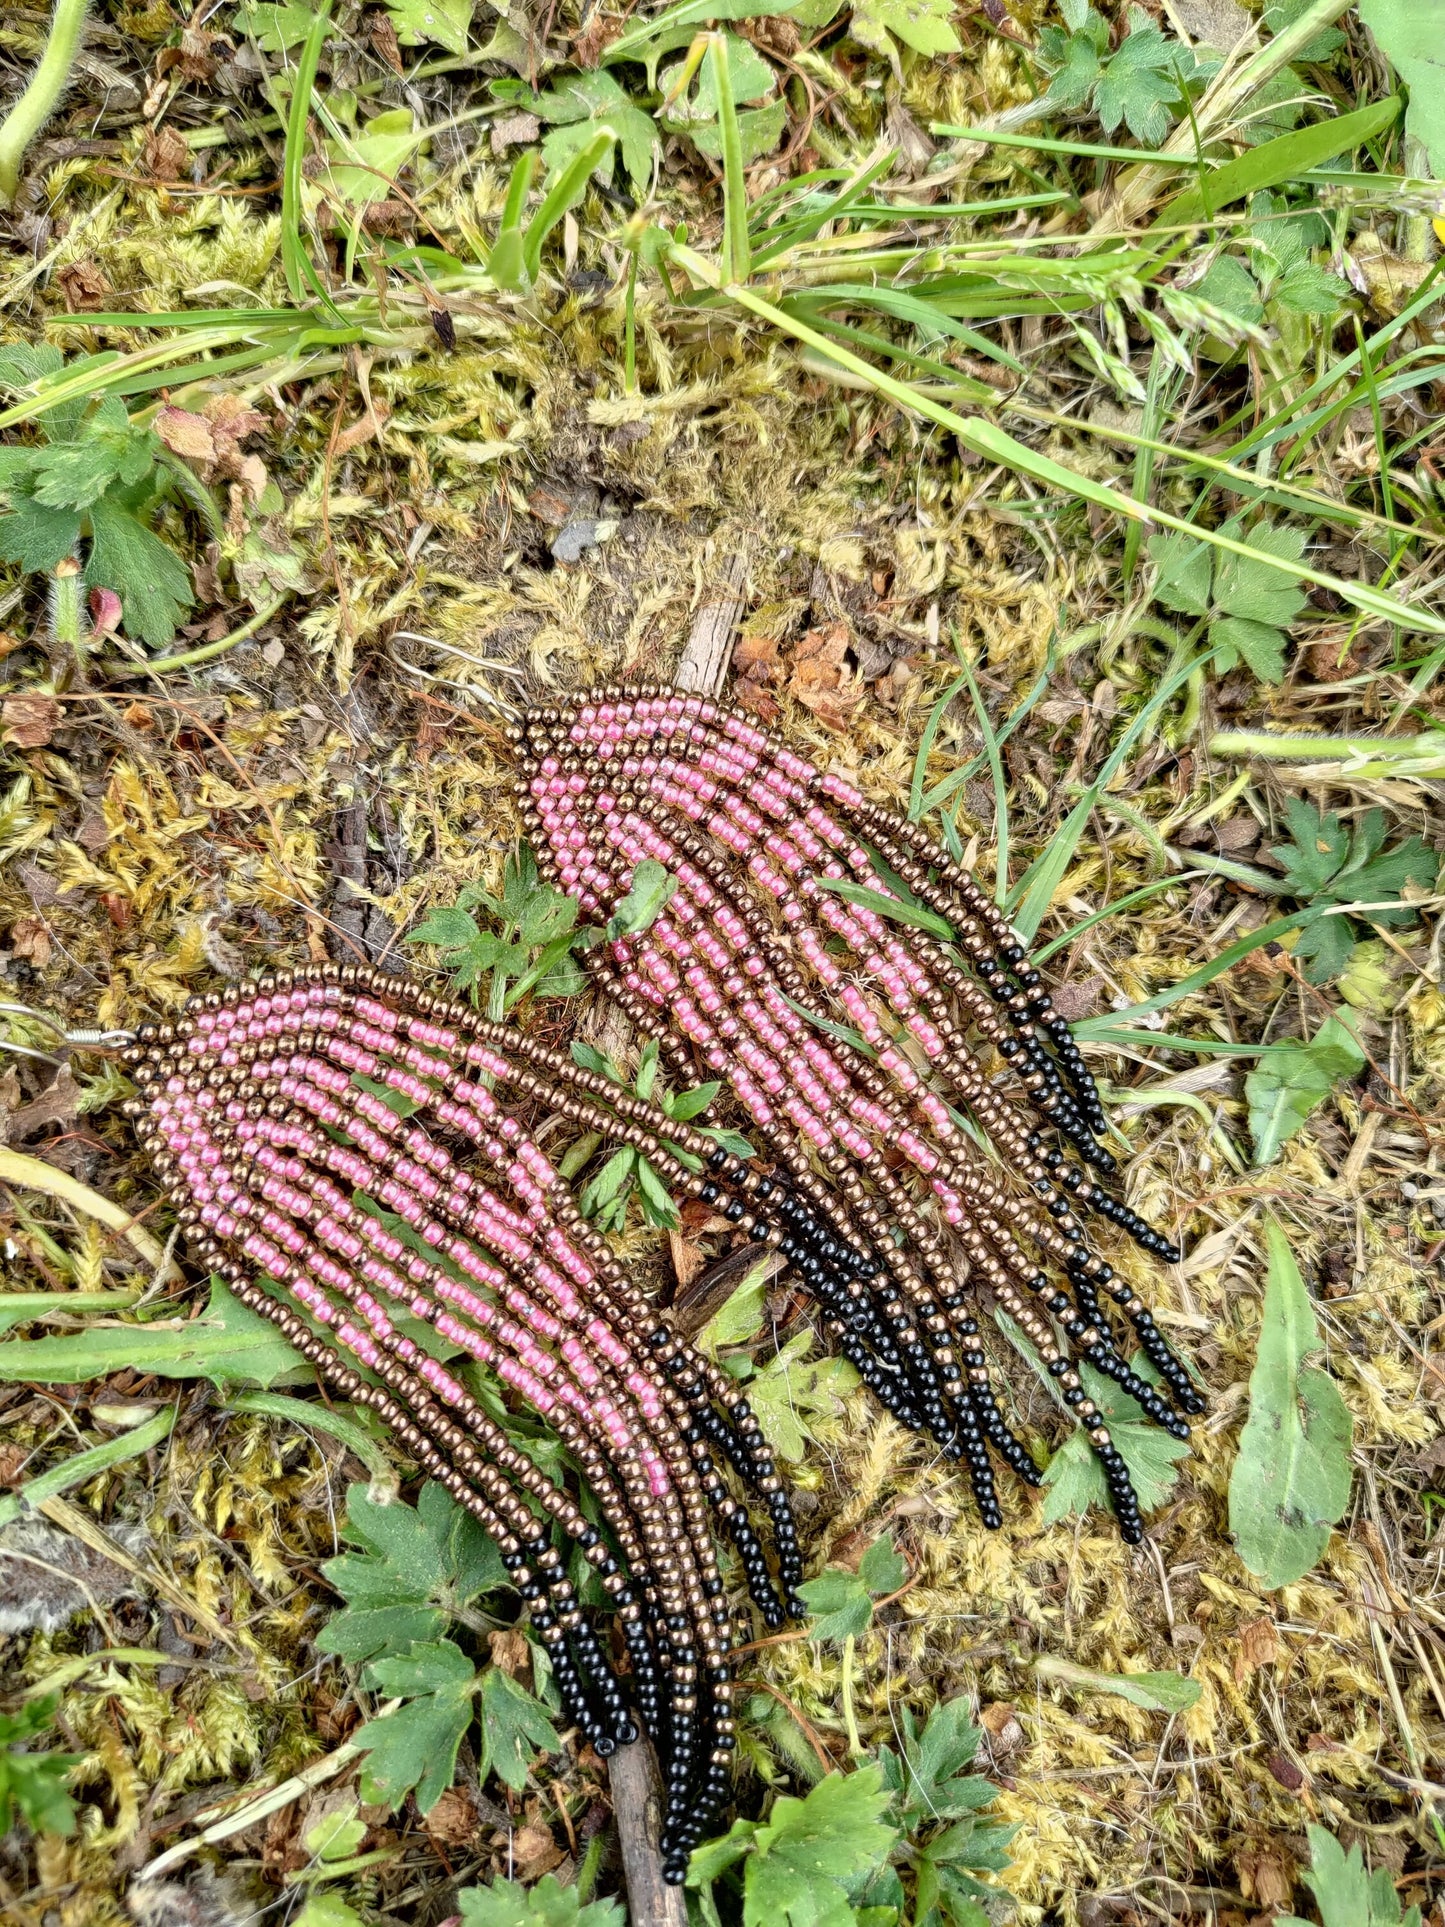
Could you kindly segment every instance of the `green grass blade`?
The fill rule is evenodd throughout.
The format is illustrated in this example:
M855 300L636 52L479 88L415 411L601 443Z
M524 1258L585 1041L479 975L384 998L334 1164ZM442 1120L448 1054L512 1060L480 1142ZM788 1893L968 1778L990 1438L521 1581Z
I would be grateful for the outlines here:
M616 144L617 136L612 128L604 125L596 131L586 145L576 153L555 179L525 231L522 247L524 268L529 284L535 284L540 268L543 247L553 228L584 198L592 173Z
M1094 780L1056 833L1013 890L1011 920L1027 942L1033 938L1073 860L1090 817L1110 783L1137 742L1154 727L1166 704L1200 666L1209 660L1210 650L1198 655L1189 655L1168 674L1154 695L1138 712Z
M932 123L929 131L935 138L964 140L1022 150L1133 163L1147 162L1177 167L1192 167L1195 163L1195 155L1156 150L1145 150L1070 140L988 128Z
M942 941L952 943L956 934L946 920L928 908L891 897L845 878L819 877L819 886L879 915L893 921L921 929Z
M995 803L996 877L995 900L1001 904L1005 901L1008 891L1009 859L1009 828L1007 795L999 740L989 717L971 666L956 639L955 647L984 744L984 751L992 778Z
M1165 989L1123 1010L1083 1020L1072 1027L1078 1040L1093 1039L1097 1030L1128 1025L1131 1021L1169 1007L1201 990L1257 950L1272 942L1276 943L1309 924L1336 911L1336 906L1322 906L1297 911L1275 920L1233 943L1215 957Z
M743 285L724 287L714 266L689 247L673 244L669 256L697 281L838 363L900 406L948 429L969 450L1051 489L1060 490L1118 515L1185 534L1214 548L1272 568L1291 579L1325 588L1351 606L1408 630L1445 637L1445 617L1302 563L1258 552L1246 542L1200 526L1158 507L1153 507L1023 445L991 421L966 418L866 362Z
M722 152L724 213L722 255L722 270L724 283L746 279L751 271L751 243L741 133L732 87L726 40L721 33L710 34L708 43Z
M1401 113L1402 101L1392 96L1347 114L1294 130L1266 142L1208 174L1203 183L1187 189L1167 203L1154 222L1154 228L1206 221L1233 201L1293 181L1315 166L1355 149L1389 128Z
M1179 886L1204 874L1203 870L1189 870L1148 882L1079 921L1041 947L1031 953L1034 964L1042 964L1055 954L1073 943L1088 930L1168 889Z
M946 689L932 708L921 735L913 766L908 814L910 821L918 822L924 814L925 783L927 763L946 712L960 691L967 686L967 678L961 674Z
M301 238L302 186L308 116L322 49L330 21L332 0L319 0L298 60L287 118L282 185L281 240L283 266L289 291L294 301L303 300L308 284L317 288L319 284Z
M167 1406L142 1425L74 1455L32 1479L15 1492L0 1497L0 1528L9 1524L25 1510L38 1508L43 1502L88 1481L110 1467L140 1455L164 1441L171 1432L176 1415L175 1406Z

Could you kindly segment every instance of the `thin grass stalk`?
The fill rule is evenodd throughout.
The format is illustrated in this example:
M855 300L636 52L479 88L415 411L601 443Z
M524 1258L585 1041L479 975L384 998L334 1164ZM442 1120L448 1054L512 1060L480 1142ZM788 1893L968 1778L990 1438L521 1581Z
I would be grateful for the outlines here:
M1181 533L1223 551L1269 566L1294 580L1325 588L1352 606L1407 629L1445 637L1445 618L1298 562L1267 554L1218 530L1204 528L1094 480L1023 445L991 422L967 419L870 364L743 285L724 286L717 269L694 250L672 242L667 253L690 276L781 331L810 346L901 407L950 430L964 446L985 459L1125 517Z
M319 61L330 20L332 0L319 0L298 61L288 114L283 166L281 226L282 257L288 288L294 301L302 301L308 285L316 286L316 276L301 239L303 165L309 109L319 67Z
M726 283L745 280L751 272L751 248L741 134L731 83L725 35L715 33L709 36L708 47L715 92L724 172L724 209L722 259L723 278Z
M1192 122L1183 122L1164 144L1163 152L1172 160L1195 156L1200 138L1211 136L1246 99L1301 53L1309 42L1346 12L1351 0L1315 0L1303 13L1231 73L1227 64L1198 102ZM1088 238L1100 237L1129 227L1142 218L1158 192L1161 168L1153 162L1134 166L1117 182L1115 195Z

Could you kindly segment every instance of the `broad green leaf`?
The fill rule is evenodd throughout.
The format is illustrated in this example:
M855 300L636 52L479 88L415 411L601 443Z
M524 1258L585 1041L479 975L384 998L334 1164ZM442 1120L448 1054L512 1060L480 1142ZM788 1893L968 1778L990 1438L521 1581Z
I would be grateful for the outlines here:
M812 1618L808 1631L813 1638L839 1641L866 1631L872 1619L872 1602L864 1585L857 1575L838 1568L830 1568L814 1579L803 1583L798 1590Z
M360 1819L354 1804L349 1808L340 1808L324 1817L304 1833L303 1842L308 1852L322 1861L346 1859L357 1852L367 1831L366 1822Z
M894 1764L890 1749L882 1750L886 1777L895 1764L901 1812L910 1831L933 1822L957 1820L990 1805L999 1789L984 1776L965 1772L975 1758L982 1733L972 1722L967 1701L962 1696L935 1706L921 1730L907 1708L898 1708L902 1761Z
M1269 1265L1256 1359L1250 1382L1250 1409L1229 1483L1229 1524L1242 1562L1269 1590L1293 1583L1315 1567L1348 1503L1351 1485L1352 1418L1332 1377L1302 1362L1322 1348L1313 1308L1286 1236L1273 1219L1266 1221Z
M716 1081L710 1081L690 1091L674 1095L663 1095L662 1103L668 1115L678 1121L688 1121L705 1111L718 1095L722 1085Z
M362 1918L340 1895L330 1891L312 1892L299 1912L291 1917L290 1927L367 1927Z
M1091 1670L1057 1658L1037 1662L1036 1670L1043 1676L1083 1690L1109 1694L1146 1709L1178 1714L1185 1712L1198 1703L1203 1689L1200 1682L1172 1671L1115 1674Z
M1284 868L1292 893L1307 902L1319 897L1348 859L1351 837L1335 813L1324 815L1304 799L1295 797L1285 801L1285 816L1291 839L1291 844L1272 846L1271 853Z
M1347 916L1333 916L1321 919L1302 930L1293 952L1294 959L1305 966L1304 974L1309 983L1320 984L1336 981L1345 973L1356 950L1355 926Z
M745 166L776 149L786 126L787 112L785 103L780 100L761 107L741 110L737 114L742 161ZM712 159L719 159L722 154L722 137L717 121L693 121L683 130L700 152Z
M473 8L472 0L386 0L399 39L403 44L414 45L426 40L436 42L457 56L466 55Z
M1338 1841L1323 1828L1310 1824L1306 1829L1311 1851L1311 1868L1302 1876L1316 1897L1322 1927L1421 1927L1421 1908L1413 1905L1402 1915L1400 1898L1387 1866L1368 1873L1364 1866L1361 1846L1357 1842L1347 1853ZM1310 1927L1294 1915L1278 1917L1273 1927Z
M23 1703L15 1715L0 1715L0 1838L9 1834L18 1816L37 1832L71 1836L76 1830L76 1809L64 1783L68 1772L83 1756L57 1752L30 1752L21 1743L47 1733L58 1710L61 1697L57 1694Z
M402 1706L365 1724L354 1737L355 1746L368 1755L359 1779L365 1801L395 1809L414 1788L418 1812L429 1813L453 1779L458 1747L472 1720L472 1700L478 1683L472 1663L450 1639L413 1645L406 1653L373 1661L368 1672L383 1693L406 1698Z
M608 939L639 934L649 928L675 893L678 881L657 861L647 858L636 864L628 893L617 905L607 927Z
M541 1702L495 1664L483 1676L480 1699L482 1734L479 1771L495 1770L502 1781L514 1792L521 1791L537 1748L556 1752L562 1743Z
M1311 1042L1283 1047L1261 1061L1246 1078L1245 1091L1256 1166L1261 1167L1273 1161L1283 1144L1295 1135L1341 1079L1356 1075L1365 1060L1357 1040L1339 1017L1331 1015Z
M218 1386L239 1381L269 1386L288 1376L310 1377L312 1369L268 1320L244 1306L218 1281L213 1281L207 1311L176 1326L170 1319L146 1325L132 1323L0 1345L0 1381L34 1381L44 1383L79 1383L127 1368L171 1378L207 1377Z
M859 1562L858 1576L870 1594L879 1598L894 1593L905 1584L908 1574L907 1564L898 1553L890 1536L885 1534L876 1540L867 1548Z
M713 1357L721 1347L743 1345L757 1336L764 1323L767 1268L765 1261L755 1266L734 1290L697 1336L697 1346Z
M1445 31L1445 20L1439 0L1359 0L1359 16L1410 90L1406 126L1428 152L1434 178L1445 181Z
M391 109L373 117L361 132L343 142L327 143L329 187L336 198L348 210L360 210L393 192L395 179L419 147L430 137L426 130L417 131L410 108Z
M1202 278L1188 290L1201 301L1252 324L1260 323L1264 316L1264 306L1255 282L1245 266L1233 255L1222 255L1213 262Z

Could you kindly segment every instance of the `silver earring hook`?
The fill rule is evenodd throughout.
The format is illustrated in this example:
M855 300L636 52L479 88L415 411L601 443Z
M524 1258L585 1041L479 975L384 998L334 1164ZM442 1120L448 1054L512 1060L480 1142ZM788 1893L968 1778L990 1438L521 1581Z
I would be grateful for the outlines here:
M0 1013L23 1016L42 1024L54 1033L63 1044L72 1049L98 1049L123 1048L135 1042L135 1033L127 1030L108 1030L92 1027L70 1029L48 1014L20 1003L0 1001ZM16 1053L52 1062L61 1061L51 1055L1 1038L0 1047Z

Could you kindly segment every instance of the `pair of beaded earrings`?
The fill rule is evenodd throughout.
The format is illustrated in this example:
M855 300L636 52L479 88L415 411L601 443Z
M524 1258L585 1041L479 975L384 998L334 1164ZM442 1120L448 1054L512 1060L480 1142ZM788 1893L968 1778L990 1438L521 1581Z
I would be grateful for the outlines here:
M808 763L739 713L692 695L611 688L570 709L537 708L515 732L525 821L558 885L604 922L629 893L637 864L653 858L673 876L673 896L648 929L588 953L600 983L683 1072L701 1066L726 1084L768 1148L771 1170L469 1007L366 967L312 966L197 999L177 1023L144 1028L127 1054L139 1095L127 1105L197 1255L288 1337L338 1391L376 1411L418 1462L492 1533L548 1653L567 1715L602 1756L635 1737L633 1709L657 1744L665 1780L664 1868L675 1882L726 1798L733 1747L732 1625L713 1533L731 1536L753 1600L770 1629L797 1612L802 1566L790 1507L756 1420L735 1383L670 1331L582 1216L528 1123L549 1111L641 1152L678 1195L699 1199L786 1258L820 1303L827 1331L890 1411L966 1464L984 1523L1002 1523L989 1447L1028 1484L1039 1474L999 1409L975 1313L983 1290L1029 1335L1097 1451L1126 1540L1143 1528L1126 1467L1074 1363L1083 1357L1178 1437L1202 1402L1141 1300L1086 1243L1080 1213L1099 1214L1162 1258L1177 1251L1085 1173L1112 1170L1097 1091L1022 946L993 905L919 830ZM558 1433L603 1525L523 1453L447 1362L462 1353ZM610 1656L591 1627L553 1538L561 1535L590 1563L615 1612L622 1644ZM1100 1300L1115 1298L1164 1390L1130 1367ZM878 913L877 899L947 918L953 943ZM998 1062L996 1070L966 1042L960 1016Z

